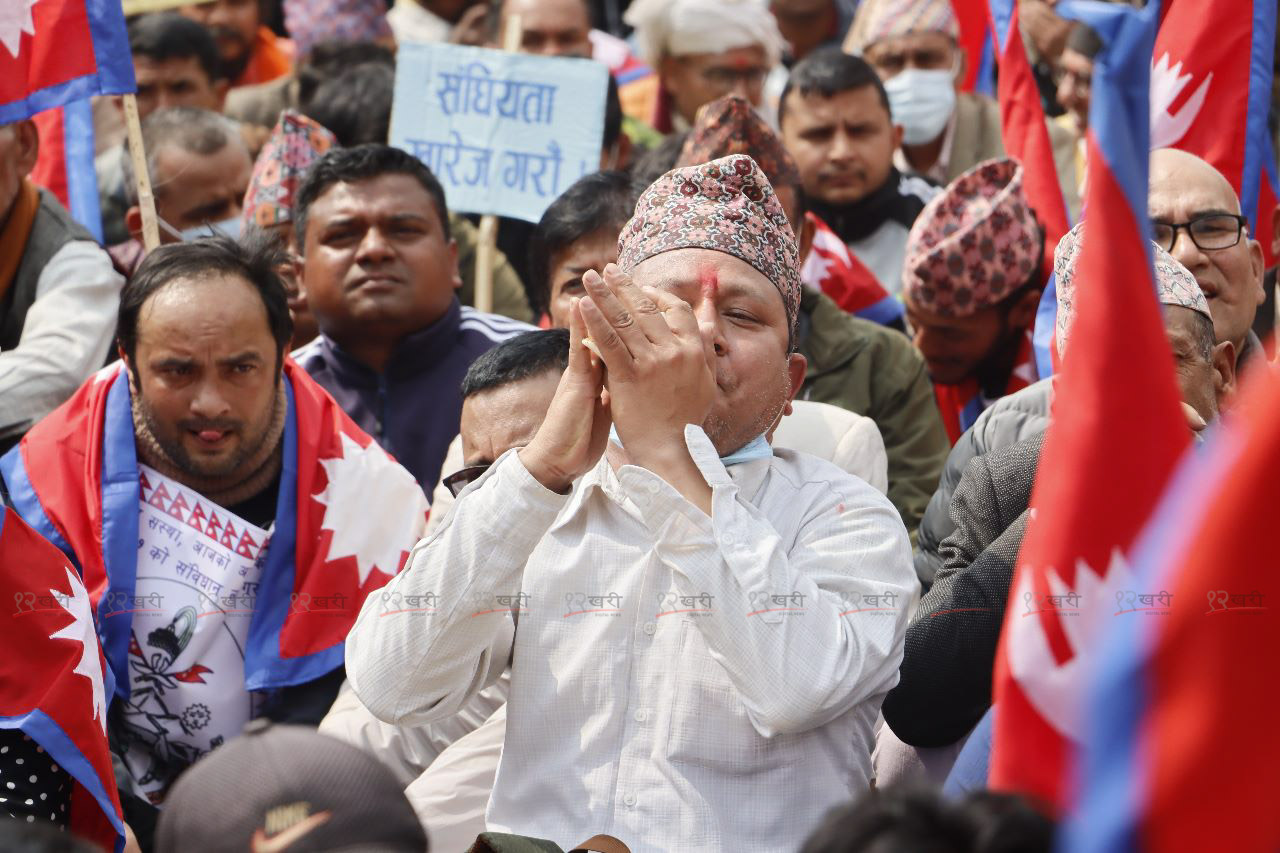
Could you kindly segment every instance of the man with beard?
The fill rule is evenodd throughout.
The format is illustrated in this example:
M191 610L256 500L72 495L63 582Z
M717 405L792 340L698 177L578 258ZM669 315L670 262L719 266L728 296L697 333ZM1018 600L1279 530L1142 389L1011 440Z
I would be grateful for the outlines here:
M1037 379L1030 337L1042 287L1040 264L1044 234L1024 195L1022 166L1015 160L1005 158L980 164L960 177L924 209L909 235L903 272L903 298L913 341L927 362L943 420L953 444L993 400L1028 386Z
M779 125L785 146L796 160L808 209L823 221L873 274L887 292L897 295L901 288L903 259L909 230L926 203L940 192L937 187L923 177L902 175L894 166L893 155L903 133L891 116L888 95L873 69L863 60L832 48L816 51L793 68L779 105Z
M223 65L224 77L230 80L232 88L268 82L287 75L291 72L294 58L294 46L292 42L276 35L262 22L262 0L204 0L180 7L180 13L208 27L215 37Z
M350 635L350 684L370 711L389 722L425 722L451 715L512 663L507 735L488 811L488 827L572 844L593 831L609 831L639 853L677 849L793 851L827 810L868 787L873 728L882 697L896 682L903 628L918 587L911 567L907 534L890 502L865 483L815 456L769 448L766 436L802 383L806 361L792 351L800 292L797 243L770 184L749 156L737 155L669 173L646 191L619 240L619 264L583 276L587 294L571 308L569 363L544 422L527 446L506 452L461 494L448 519L386 590L404 596L434 595L434 609L386 618L377 606L366 607ZM879 613L853 613L873 598Z
M254 716L316 725L328 709L343 679L343 640L365 596L398 570L424 527L426 500L411 475L382 452L295 363L285 361L291 325L276 252L217 238L157 248L122 291L118 321L119 361L103 369L0 460L0 472L14 509L80 567L116 690L108 699L113 748L118 749L134 795L127 811L148 812L186 767L236 733Z

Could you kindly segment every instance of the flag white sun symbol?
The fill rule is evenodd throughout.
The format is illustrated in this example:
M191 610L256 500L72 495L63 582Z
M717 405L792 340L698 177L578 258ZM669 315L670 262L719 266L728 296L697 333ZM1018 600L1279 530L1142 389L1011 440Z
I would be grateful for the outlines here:
M1211 71L1177 113L1171 113L1168 108L1193 79L1190 73L1182 74L1182 63L1178 62L1170 66L1170 56L1166 52L1152 65L1150 88L1150 147L1154 149L1173 146L1185 135L1194 122L1206 99L1213 76Z
M39 0L4 0L0 5L0 40L14 59L18 55L22 32L34 36L34 26L31 9Z
M398 570L401 554L412 546L422 534L427 504L419 485L406 470L396 464L373 442L364 448L343 433L341 437L342 456L320 460L329 480L325 489L312 497L325 506L322 529L332 532L332 537L326 559L332 561L349 556L356 558L359 582L363 586L374 567L391 576Z
M1098 649L1106 629L1105 618L1113 615L1116 592L1134 588L1132 572L1120 551L1114 549L1106 572L1100 575L1082 561L1077 562L1074 591L1079 595L1079 611L1057 616L1073 653L1072 657L1059 665L1040 623L1041 615L1022 611L1024 601L1035 602L1031 582L1031 572L1023 568L1018 573L1019 581L1009 601L1020 610L1011 621L1011 639L1008 645L1010 668L1021 688L1044 719L1062 734L1079 741L1083 735L1084 700L1083 695L1099 656ZM1063 596L1073 591L1054 569L1045 571L1051 596Z
M51 588L50 593L73 618L73 622L51 635L49 639L66 639L81 643L81 656L73 672L89 679L91 683L94 719L98 719L105 735L106 730L104 678L98 641L94 625L88 594L77 575L70 569L66 568L67 579L70 585L70 594Z

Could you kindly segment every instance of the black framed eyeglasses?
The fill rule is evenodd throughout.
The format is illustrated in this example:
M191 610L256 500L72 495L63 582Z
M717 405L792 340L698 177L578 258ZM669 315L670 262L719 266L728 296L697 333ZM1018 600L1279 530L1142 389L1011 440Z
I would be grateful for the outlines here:
M491 467L491 463L475 465L465 467L444 478L442 482L455 498L472 482L479 478Z
M1241 215L1222 213L1209 213L1194 217L1188 221L1180 223L1172 223L1153 219L1151 223L1155 242L1168 252L1172 252L1179 230L1185 230L1195 246L1204 251L1220 250L1234 247L1239 243L1244 229L1247 225L1247 218Z

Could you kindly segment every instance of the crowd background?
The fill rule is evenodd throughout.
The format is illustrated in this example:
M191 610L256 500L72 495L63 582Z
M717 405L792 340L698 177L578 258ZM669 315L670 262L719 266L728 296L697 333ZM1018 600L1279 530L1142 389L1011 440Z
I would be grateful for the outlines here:
M619 850L988 851L1197 847L1196 817L1219 808L1248 826L1228 846L1271 850L1280 836L1235 772L1210 794L1213 762L1149 760L1147 749L1218 737L1230 723L1272 748L1261 708L1275 681L1238 668L1275 633L1267 606L1273 556L1251 552L1273 469L1280 61L1274 3L1166 1L1146 41L1125 42L1155 6L1022 0L214 0L189 4L124 3L143 150L131 153L119 94L0 125L0 579L14 602L0 692L0 847L18 850L561 850ZM567 186L536 222L499 217L495 252L423 162L388 144L399 44L453 43L599 61L610 69L598 168ZM686 435L682 470L632 424L665 417L660 393L627 410L623 379L608 340L639 354L631 319L671 299L668 286L702 323L712 357L743 359L716 382L730 404ZM548 464L551 431L603 445L611 405L613 452L629 452L632 475ZM49 0L20 1L0 35L14 61L64 23ZM740 260L782 295L782 305L741 317L732 275L707 255ZM616 610L632 633L546 627L537 608L550 599L568 617ZM677 358L649 378L677 403L698 394ZM1147 625L1108 633L1085 611L1099 597ZM1177 614L1205 602L1232 631L1183 630ZM149 180L162 246L146 248L139 168ZM736 619L735 595L760 614L795 610L797 619ZM759 330L782 331L782 358L757 352ZM624 605L657 593L665 624ZM697 267L656 266L670 252L704 252ZM594 375L595 396L570 413L571 392ZM1086 726L1086 698L1121 710ZM476 310L478 278L492 282L489 311ZM1171 676L1182 663L1222 683ZM1137 91L1150 116L1118 108Z

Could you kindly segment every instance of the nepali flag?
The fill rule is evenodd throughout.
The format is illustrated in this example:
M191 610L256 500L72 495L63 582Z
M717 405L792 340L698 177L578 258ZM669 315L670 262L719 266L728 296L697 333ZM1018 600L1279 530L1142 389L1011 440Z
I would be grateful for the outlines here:
M287 400L282 466L275 517L245 652L245 689L272 689L311 681L343 665L344 641L367 595L385 584L401 568L424 529L428 503L415 479L351 421L334 400L292 360L285 360L283 384ZM127 662L132 615L109 604L134 597L139 536L140 481L127 370L117 361L89 379L69 400L35 426L0 461L0 469L14 506L27 522L76 561L98 615L99 629L108 662L116 677L116 694L127 698L129 689ZM179 506L166 509L188 525L193 521Z
M108 745L106 698L111 690L111 675L105 666L95 627L88 593L62 553L32 529L13 510L0 508L0 600L10 612L0 617L0 637L5 651L0 657L0 729L21 730L73 779L69 818L71 831L106 848L123 850L124 824Z
M1086 212L1077 261L1077 311L1055 389L1055 404L1031 498L1032 513L1014 576L994 672L996 715L990 777L991 787L1027 793L1061 810L1069 801L1068 774L1082 732L1083 688L1094 654L1099 617L1114 614L1114 590L1132 588L1126 557L1190 441L1154 283L1146 203L1148 166L1147 121L1149 57L1156 30L1157 3L1138 11L1120 4L1092 3L1084 10L1107 46L1095 62L1088 146Z
M1090 697L1077 817L1065 828L1070 850L1275 850L1280 844L1280 820L1269 788L1253 770L1273 766L1280 755L1280 734L1273 715L1280 692L1268 651L1280 645L1280 622L1273 613L1278 601L1277 563L1272 542L1257 533L1270 523L1270 510L1280 502L1280 430L1280 378L1268 370L1255 376L1224 425L1206 447L1186 460L1135 550L1138 596L1149 596L1161 612L1146 619L1142 612L1116 621L1107 637Z
M812 244L801 270L802 283L827 295L844 311L883 325L902 327L904 314L903 304L886 290L871 271L850 251L845 243L829 226L813 213L805 213L806 218L813 226Z
M1255 239L1261 233L1267 265L1274 263L1268 234L1277 197L1272 142L1268 134L1267 119L1271 101L1277 8L1276 0L1241 0L1209 6L1197 0L1166 0L1151 62L1151 148L1174 147L1197 155L1216 167L1226 177L1241 200L1243 212L1252 225Z
M0 16L0 124L14 123L43 111L95 95L128 93L137 90L122 7L119 0L5 0Z

